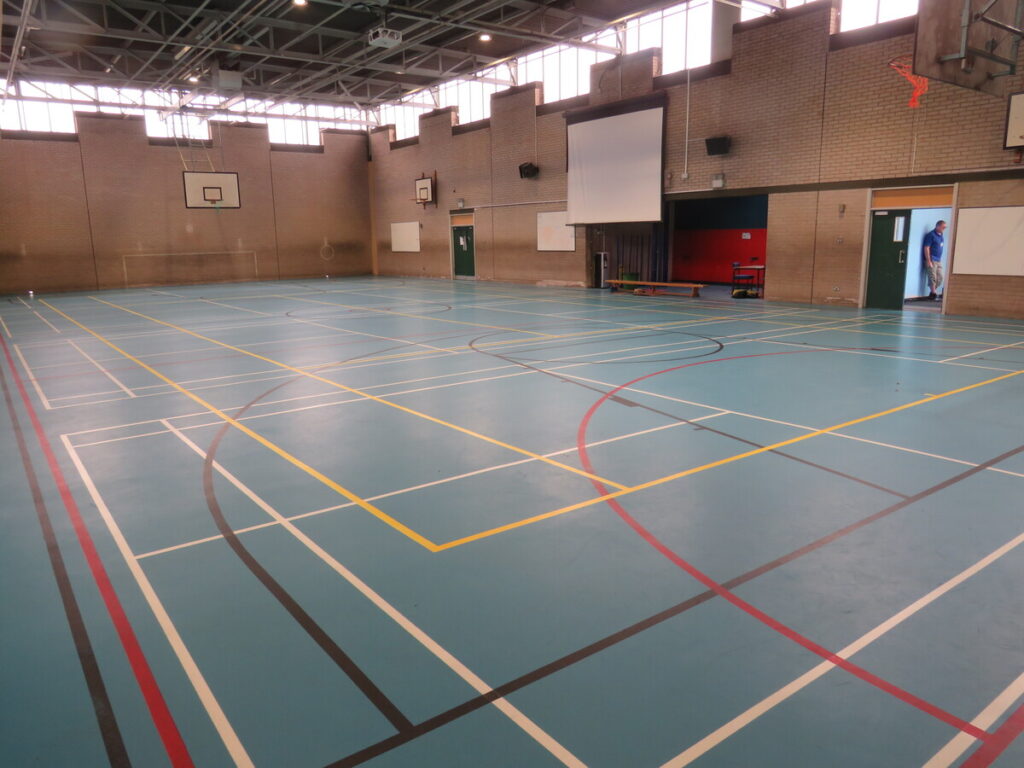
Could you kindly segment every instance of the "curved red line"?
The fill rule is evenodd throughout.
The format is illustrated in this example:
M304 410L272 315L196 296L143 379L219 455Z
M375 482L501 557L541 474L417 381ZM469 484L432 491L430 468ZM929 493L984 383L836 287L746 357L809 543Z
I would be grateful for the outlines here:
M193 761L159 687L131 624L119 599L61 469L5 341L1 336L0 343L32 425L69 517L91 573L110 616L169 759L175 768L194 768Z
M844 659L744 600L681 557L673 551L624 509L616 498L605 500L615 513L651 546L676 565L724 599L783 636L857 677L904 702L980 740L991 739L991 734L849 661ZM783 354L796 354L823 350L794 350L719 358L682 365L643 375L618 386L602 395L589 409L580 423L577 435L577 448L583 469L592 475L595 471L586 449L586 432L593 415L610 398L622 390L648 378L689 367L727 361ZM607 495L610 491L598 480L591 478L591 482L600 495Z

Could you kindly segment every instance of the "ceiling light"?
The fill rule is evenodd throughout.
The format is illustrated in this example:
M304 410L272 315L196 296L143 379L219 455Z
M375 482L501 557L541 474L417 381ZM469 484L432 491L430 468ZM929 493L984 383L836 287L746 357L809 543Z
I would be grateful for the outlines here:
M308 2L308 0L293 0L293 4L297 6L306 6Z
M187 78L189 82L194 84L199 82L199 77L196 75L191 75Z
M479 40L483 42L489 42L492 40L492 36L488 33L484 32L479 35Z

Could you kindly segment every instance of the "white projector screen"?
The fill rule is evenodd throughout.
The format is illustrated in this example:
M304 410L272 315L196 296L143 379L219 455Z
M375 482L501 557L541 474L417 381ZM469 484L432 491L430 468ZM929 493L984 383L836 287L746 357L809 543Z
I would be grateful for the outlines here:
M568 155L568 223L581 224L660 221L662 214L662 166L664 108L660 106L606 117L570 123L567 127Z
M953 273L962 274L1013 276L1024 276L1024 249L1020 246L1024 238L1024 207L993 207L989 208L961 208L958 215L953 268Z

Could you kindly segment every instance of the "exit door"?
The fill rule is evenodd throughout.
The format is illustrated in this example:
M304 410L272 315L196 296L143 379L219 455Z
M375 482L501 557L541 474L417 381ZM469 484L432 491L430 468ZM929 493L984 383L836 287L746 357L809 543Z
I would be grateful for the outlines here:
M453 258L454 273L455 277L475 277L475 264L473 230L473 226L458 226L452 228Z
M866 305L871 308L890 309L902 309L908 256L907 252L910 233L910 210L873 211L871 221L871 226Z

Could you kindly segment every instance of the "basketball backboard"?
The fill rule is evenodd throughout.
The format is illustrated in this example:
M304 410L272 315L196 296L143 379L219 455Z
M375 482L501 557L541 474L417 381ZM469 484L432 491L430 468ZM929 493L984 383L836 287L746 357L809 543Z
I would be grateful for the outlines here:
M1008 78L1017 73L1024 20L1024 0L919 0L913 71L916 74L1001 97L1006 95Z

